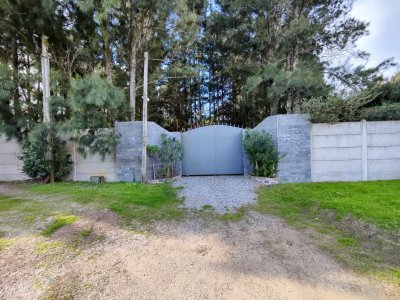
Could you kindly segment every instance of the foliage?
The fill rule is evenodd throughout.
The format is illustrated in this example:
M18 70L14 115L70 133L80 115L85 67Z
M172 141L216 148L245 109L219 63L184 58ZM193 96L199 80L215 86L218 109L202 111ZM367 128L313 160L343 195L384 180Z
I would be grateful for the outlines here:
M156 145L147 145L147 153L149 157L154 158L157 156L159 149L160 148Z
M360 119L364 119L370 121L396 120L400 120L400 102L396 103L385 103L382 105L378 106L374 106L365 108L360 111Z
M374 68L343 66L335 67L331 65L332 58L349 52L359 38L367 33L367 24L350 16L352 0L303 1L280 0L262 1L228 0L121 0L83 0L77 1L45 0L26 0L22 1L0 1L0 61L5 65L6 73L0 71L2 84L6 85L6 100L0 100L0 121L3 132L21 141L36 123L42 122L42 90L40 84L40 40L42 35L49 36L49 51L51 55L51 94L54 102L53 121L63 123L81 112L70 107L68 92L75 79L85 77L97 68L109 83L121 89L130 91L129 98L137 107L141 106L143 52L149 52L149 118L169 130L179 130L222 121L249 127L253 127L268 115L298 111L302 99L325 97L337 86L328 84L335 78L353 92L360 92L382 81L381 71L394 63L386 60ZM87 153L101 151L100 144L114 144L112 134L98 132L98 123L81 143L80 151ZM117 109L104 113L115 120L128 120L129 109ZM366 58L365 52L357 52L354 56ZM128 104L128 93L122 96L124 103ZM140 118L141 110L137 109L134 117ZM101 115L97 111L93 116L97 118ZM327 75L332 80L328 83L325 79ZM113 147L105 146L106 153ZM80 129L83 124L73 124Z
M71 111L71 117L63 126L63 130L72 134L71 139L78 143L77 150L85 157L89 154L100 154L103 159L114 150L117 142L117 138L114 129L113 131L114 124L124 107L124 95L123 91L100 77L98 73L95 72L80 79L74 79L71 84L71 88L68 95L69 104Z
M348 99L343 99L339 97L332 96L313 98L303 101L301 109L302 112L309 115L311 122L316 123L330 123L350 121L358 121L362 119L360 113L362 108L372 102L376 96L376 92L368 92Z
M13 137L11 136L16 136L16 120L14 119L14 115L12 111L12 106L8 104L11 102L13 87L13 83L11 79L11 72L5 64L0 63L0 133L5 133L8 138Z
M165 164L167 178L174 175L176 165L178 161L182 160L183 156L183 146L181 142L172 137L167 136L165 133L160 136L160 142L161 146L159 150L159 155L161 162Z
M22 143L22 154L21 158L23 162L22 171L27 175L32 178L50 179L52 182L56 178L60 178L69 174L72 168L72 162L65 152L65 144L67 143L59 138L51 127L44 124L37 124Z
M278 164L280 157L276 146L271 135L264 131L260 132L253 130L245 130L243 138L243 145L245 150L252 165L252 174L256 176L274 177L276 175Z

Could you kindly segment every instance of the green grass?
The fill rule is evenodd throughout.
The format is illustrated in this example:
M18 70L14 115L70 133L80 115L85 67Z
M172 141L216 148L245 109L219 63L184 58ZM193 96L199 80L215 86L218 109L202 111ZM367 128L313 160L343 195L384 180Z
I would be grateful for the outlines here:
M52 235L53 233L59 229L64 226L69 225L75 222L78 218L77 216L68 215L66 216L62 215L64 216L56 216L54 222L48 225L41 233L41 235L48 237Z
M23 199L13 196L14 197L0 195L0 226L4 225L8 228L10 223L15 222L15 218L18 217L18 223L12 226L13 229L22 228L28 229L38 220L43 220L53 215L54 207L50 203L46 203L31 199Z
M13 244L13 240L11 239L1 238L0 236L0 252L6 248L7 247L12 245Z
M384 229L393 230L400 230L400 181L374 181L376 182L327 183L293 184L278 185L268 188L261 189L260 193L258 209L262 211L275 211L289 220L293 221L306 211L310 212L314 211L318 212L327 209L335 213L337 218L340 219L348 215L355 217Z
M184 209L178 207L183 201L177 197L176 189L167 183L163 184L148 185L137 183L116 183L94 184L93 183L59 183L43 185L44 184L35 184L25 185L22 187L38 194L67 195L68 199L83 204L92 205L97 208L107 208L120 215L129 222L138 222L143 224L147 224L157 220L173 220L178 219L184 215Z
M400 232L400 181L373 181L369 182L307 183L277 185L260 189L258 202L256 208L259 212L275 214L284 218L290 223L300 228L313 228L319 235L311 234L320 248L330 253L345 265L359 271L377 275L381 278L387 279L398 284L400 280L400 273L398 267L400 263L400 245L396 237Z
M0 212L7 211L11 210L20 205L26 202L26 200L15 198L0 195Z
M222 221L227 222L231 221L236 222L240 221L246 214L246 210L243 206L236 211L237 212L229 213L225 213L221 215L218 216L218 220Z
M357 244L357 240L355 238L347 237L341 237L343 238L338 238L337 240L338 244L339 244L346 247L352 247L356 245Z

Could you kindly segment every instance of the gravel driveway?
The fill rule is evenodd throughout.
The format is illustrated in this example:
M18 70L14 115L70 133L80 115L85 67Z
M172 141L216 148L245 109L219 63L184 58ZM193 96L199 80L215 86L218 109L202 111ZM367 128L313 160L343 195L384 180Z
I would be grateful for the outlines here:
M189 177L182 177L174 182L174 186L179 187L183 187L183 189L179 195L185 197L185 205L190 208L200 209L205 205L212 205L217 212L222 213L226 212L244 205L254 203L256 196L256 189L262 184L242 176L193 176Z

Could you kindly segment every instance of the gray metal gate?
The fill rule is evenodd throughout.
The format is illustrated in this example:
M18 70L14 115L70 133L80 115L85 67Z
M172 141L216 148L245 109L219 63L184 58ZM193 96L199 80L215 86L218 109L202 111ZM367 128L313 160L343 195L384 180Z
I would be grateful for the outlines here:
M182 142L184 147L183 168L182 175L214 175L243 174L243 162L242 139L242 129L236 127L221 125L211 125L184 132L182 135Z

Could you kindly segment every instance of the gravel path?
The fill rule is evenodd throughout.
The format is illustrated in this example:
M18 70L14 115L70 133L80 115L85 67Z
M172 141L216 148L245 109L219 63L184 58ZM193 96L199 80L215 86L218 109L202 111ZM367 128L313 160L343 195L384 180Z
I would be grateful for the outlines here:
M190 208L200 209L205 205L212 205L217 212L222 213L226 212L244 205L254 203L256 196L256 189L262 184L242 176L193 176L189 177L182 177L174 182L174 186L183 187L183 189L179 195L185 197L185 205Z

